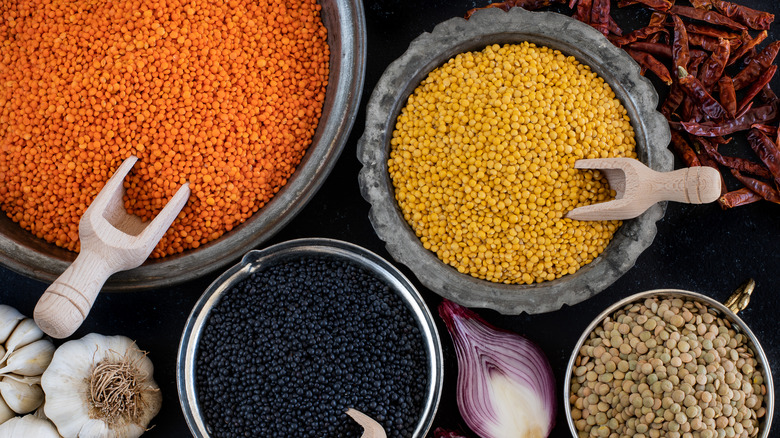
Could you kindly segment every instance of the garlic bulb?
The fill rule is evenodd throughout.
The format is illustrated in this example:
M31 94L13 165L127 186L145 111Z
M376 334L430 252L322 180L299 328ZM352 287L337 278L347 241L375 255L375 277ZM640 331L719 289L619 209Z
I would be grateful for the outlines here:
M0 425L0 438L17 438L21 437L48 438L61 438L54 425L48 420L39 418L32 414L21 417L15 417Z
M92 333L79 340L68 341L57 349L50 364L43 374L41 382L46 398L44 413L56 426L60 434L66 438L108 437L113 438L138 437L146 430L151 419L160 411L162 396L153 378L153 366L145 352L140 351L132 340L123 336L105 336Z

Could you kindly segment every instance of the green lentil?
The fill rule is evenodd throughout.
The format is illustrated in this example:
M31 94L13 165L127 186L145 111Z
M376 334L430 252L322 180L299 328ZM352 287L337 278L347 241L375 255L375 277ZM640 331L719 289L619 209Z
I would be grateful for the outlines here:
M581 437L598 436L603 432L590 417L596 412L613 421L609 425L610 437L684 437L688 438L753 437L758 435L766 410L763 405L766 389L761 369L747 338L734 330L729 322L715 315L701 303L688 300L654 298L626 305L609 317L609 321L597 327L584 342L572 371L571 404L574 418L584 420L574 423ZM576 374L579 367L586 365L594 370L610 369L609 378L597 370L600 382L590 382ZM591 412L577 407L577 401L589 394L600 408ZM628 346L627 350L609 347L616 344Z
M398 117L390 147L388 166L399 208L425 248L462 273L490 281L513 284L542 282L570 274L599 256L619 226L619 221L576 221L563 217L570 209L610 199L614 194L599 171L574 171L573 164L579 158L636 157L634 133L626 111L609 86L587 66L557 51L527 43L489 46L482 51L461 53L430 73L415 90Z

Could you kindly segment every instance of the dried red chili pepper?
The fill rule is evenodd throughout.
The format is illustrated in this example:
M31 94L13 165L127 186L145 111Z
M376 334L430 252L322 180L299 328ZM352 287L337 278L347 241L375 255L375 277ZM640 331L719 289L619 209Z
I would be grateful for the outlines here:
M614 19L611 15L608 16L608 20L607 27L608 31L615 35L620 36L624 35L622 30Z
M762 178L772 178L772 175L767 168L761 164L739 157L725 156L720 153L716 144L708 139L700 137L695 140L701 144L707 154L718 163L730 169L734 169L742 172L746 172Z
M730 118L735 118L737 111L737 102L736 93L733 85L732 80L729 76L722 76L718 82L719 97L720 101Z
M718 46L718 41L716 38L700 34L694 33L688 34L689 46L698 46L706 50L711 52L716 50Z
M688 37L686 28L681 18L677 15L671 15L674 23L674 33L672 45L672 57L675 70L681 69L688 69L688 64L690 60L690 56L688 44Z
M746 33L746 37L742 39L743 43L739 48L732 53L729 61L726 65L732 65L764 40L768 35L767 31L764 30L758 34L755 38L751 38Z
M637 41L624 46L627 48L644 52L646 52L656 57L672 58L672 50L670 46L665 44L660 43L656 43L644 41Z
M672 116L682 103L685 97L685 93L683 91L675 81L671 86L668 94L661 107L660 112L666 117L667 121L671 121Z
M760 75L762 71L772 64L777 55L780 50L780 41L774 41L766 46L758 55L751 57L742 70L737 74L733 78L735 90L739 90L747 86L756 80Z
M745 187L725 193L719 197L718 202L721 208L725 210L739 206L746 205L762 200L763 198L759 195L746 187Z
M671 85L673 81L669 72L665 65L648 53L629 49L626 49L626 52L642 67L653 72L655 74L668 85Z
M780 203L780 194L770 185L759 180L742 175L739 171L731 169L731 172L737 179L749 189L759 195L766 200L775 203Z
M768 136L774 136L778 135L778 127L773 126L764 124L753 124L750 128L756 129L764 133ZM780 144L776 139L775 144Z
M737 106L740 113L764 87L770 82L777 70L777 65L772 65L761 74L757 79L746 91Z
M721 0L695 0L691 2L695 7L708 9L713 7L726 16L753 29L760 30L768 30L774 19L774 15L770 13L753 9L727 1Z
M699 108L709 117L714 120L718 120L723 119L726 115L726 111L720 103L710 95L701 83L694 75L690 74L683 68L679 66L678 71L678 82L685 93L692 98L694 104Z
M560 3L556 0L505 0L507 1L493 3L484 7L474 8L466 12L465 17L467 19L477 11L479 10L491 8L496 8L507 11L513 7L521 7L527 10L537 10L551 5L554 3Z
M747 27L717 12L685 6L673 5L669 10L671 13L676 14L693 19L706 22L710 24L719 25L735 30L746 30Z
M609 35L610 1L611 0L593 0L591 8L590 25L605 35Z
M679 124L682 128L691 134L696 136L707 137L723 136L731 134L735 132L747 130L754 124L775 121L777 116L777 108L775 104L771 104L751 109L741 116L734 119L728 119L720 123L710 122L703 123L681 122Z
M729 32L725 30L719 29L711 26L707 26L694 23L686 22L685 25L686 29L689 33L689 34L693 33L711 37L715 38L736 39L740 38L739 34Z
M706 90L711 90L713 86L720 78L723 74L727 62L729 58L730 50L730 46L727 39L720 38L719 43L716 49L704 62L700 68L698 74L698 78Z
M680 116L681 120L700 122L705 115L704 114L700 107L695 103L694 99L684 92L684 99L680 111ZM700 65L709 56L703 51L691 52L691 58L689 62L689 66L688 73L694 77L697 76Z
M680 132L675 131L671 131L671 144L673 149L681 159L688 167L701 166L699 159L697 157L696 153Z
M576 10L572 17L577 20L590 25L591 12L593 0L579 0L576 6Z
M658 26L646 26L646 27L638 29L622 36L616 37L611 37L610 40L613 44L619 47L637 41L646 39L651 35L658 33L668 33L665 28Z
M663 11L667 11L672 7L673 3L671 0L636 0L629 4L638 4L636 3L642 4L656 10ZM619 4L620 7L620 1Z
M776 144L765 134L761 131L752 127L748 133L747 138L749 144L759 158L766 166L776 183L780 184L780 150Z
M761 101L768 104L772 104L778 100L777 96L772 90L768 84L760 91L759 97Z

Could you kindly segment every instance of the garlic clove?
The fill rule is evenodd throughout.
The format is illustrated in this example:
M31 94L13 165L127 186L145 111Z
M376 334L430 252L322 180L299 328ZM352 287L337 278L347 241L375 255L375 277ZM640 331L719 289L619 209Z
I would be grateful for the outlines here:
M21 383L24 383L30 385L36 384L40 384L41 379L40 375L29 376L25 376L14 374L6 374L1 377L7 377Z
M61 438L55 426L48 420L38 418L33 415L24 415L26 416L14 418L0 425L0 438L16 438L20 437L51 438Z
M0 304L0 343L5 343L11 333L13 332L17 325L24 317L18 310L10 306Z
M16 327L10 335L5 343L6 352L0 362L1 363L5 362L8 357L17 349L43 338L44 334L32 318L24 318Z
M0 424L4 423L12 418L16 416L16 414L7 404L1 396L0 398Z
M40 339L22 347L8 356L5 367L0 368L0 374L14 373L26 376L37 376L43 373L51 361L55 350L54 344L47 339Z
M44 393L40 385L30 385L22 383L8 377L4 377L0 383L0 395L12 410L19 414L25 414L33 411L41 405L44 399Z

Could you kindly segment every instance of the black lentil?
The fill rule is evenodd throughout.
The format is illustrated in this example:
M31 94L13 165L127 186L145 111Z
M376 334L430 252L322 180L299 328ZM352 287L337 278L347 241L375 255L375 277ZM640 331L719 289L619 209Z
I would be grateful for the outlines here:
M421 414L427 382L426 358L422 336L406 305L382 280L351 261L327 256L309 256L280 262L254 273L225 293L212 310L204 327L196 358L196 382L200 406L212 437L359 437L363 429L344 413L349 406L363 412L381 423L390 437L410 437Z

